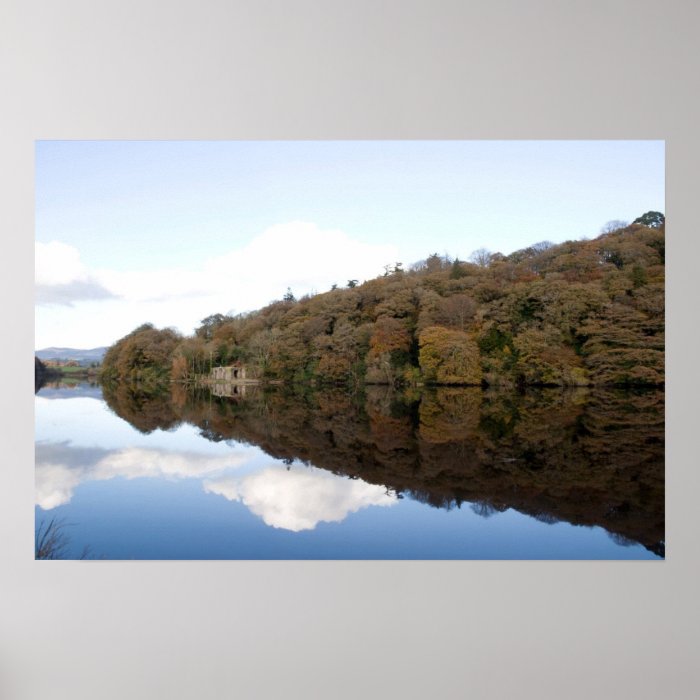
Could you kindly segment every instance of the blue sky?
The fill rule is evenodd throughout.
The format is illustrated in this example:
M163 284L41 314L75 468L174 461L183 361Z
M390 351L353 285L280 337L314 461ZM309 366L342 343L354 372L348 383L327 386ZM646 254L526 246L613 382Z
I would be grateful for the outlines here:
M35 347L58 346L89 347L110 344L146 320L190 334L200 319L214 312L235 313L253 309L283 295L288 286L298 295L380 275L384 265L400 261L406 266L436 252L467 259L478 247L506 253L542 240L557 242L597 236L602 226L611 219L630 221L649 209L664 211L664 143L660 141L145 141L41 141L36 143L36 272L37 294Z

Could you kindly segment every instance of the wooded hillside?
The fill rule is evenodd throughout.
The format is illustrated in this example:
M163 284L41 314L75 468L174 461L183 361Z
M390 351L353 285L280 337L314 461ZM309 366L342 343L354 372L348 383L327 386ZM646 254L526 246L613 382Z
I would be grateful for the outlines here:
M566 385L608 384L657 385L664 383L664 300L665 228L662 215L651 211L636 222L589 240L552 244L543 242L507 255L480 250L467 262L434 254L404 270L400 263L387 268L384 275L360 284L355 279L324 293L296 299L290 289L283 299L254 312L233 316L214 314L204 319L191 337L183 337L172 330L143 325L110 348L103 362L105 378L170 378L183 381L208 372L211 366L244 363L250 376L290 381L359 386L365 383L411 384Z

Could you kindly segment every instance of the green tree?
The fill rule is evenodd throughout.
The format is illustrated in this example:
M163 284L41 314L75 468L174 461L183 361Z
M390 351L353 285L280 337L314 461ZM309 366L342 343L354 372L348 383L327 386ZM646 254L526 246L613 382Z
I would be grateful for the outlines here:
M634 224L640 224L652 228L659 228L665 224L665 217L663 213L656 211L649 211L644 214L633 221Z
M206 317L200 321L200 326L195 331L196 335L206 340L211 340L216 329L227 321L228 317L220 313L216 313Z
M459 258L454 258L456 259L452 262L452 266L450 272L450 279L460 279L469 275L469 273L464 264Z

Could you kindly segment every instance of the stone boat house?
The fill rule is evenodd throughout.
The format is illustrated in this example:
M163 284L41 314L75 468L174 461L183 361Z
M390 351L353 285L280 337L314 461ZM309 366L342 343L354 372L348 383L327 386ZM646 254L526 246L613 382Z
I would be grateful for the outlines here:
M211 368L210 379L215 382L228 383L233 383L246 380L246 373L245 368L240 364L235 364L235 365L216 367Z

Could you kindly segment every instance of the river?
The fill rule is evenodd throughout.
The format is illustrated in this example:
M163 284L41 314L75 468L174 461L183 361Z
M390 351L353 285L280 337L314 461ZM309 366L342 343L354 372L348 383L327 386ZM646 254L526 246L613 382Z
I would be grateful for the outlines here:
M485 391L476 387L400 392L373 386L357 397L340 390L293 392L281 386L267 392L256 386L229 398L173 386L157 395L126 385L103 389L91 383L58 383L41 387L36 394L36 527L44 546L40 558L141 559L658 559L664 558L664 396L662 391L532 389L522 393Z

